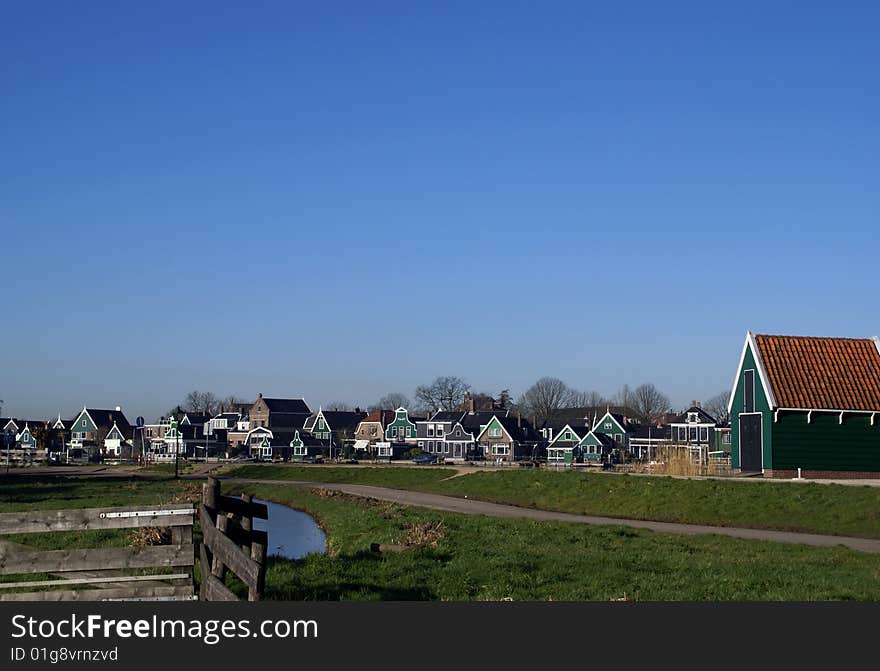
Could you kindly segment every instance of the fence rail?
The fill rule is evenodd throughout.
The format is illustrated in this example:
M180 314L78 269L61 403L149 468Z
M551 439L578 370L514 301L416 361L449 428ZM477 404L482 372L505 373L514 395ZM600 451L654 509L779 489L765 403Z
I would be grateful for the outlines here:
M0 576L39 574L49 574L52 578L0 582L0 601L69 601L134 600L184 600L193 598L193 572L195 552L192 536L195 509L191 505L169 504L156 506L138 506L42 511L25 511L0 514L0 535L124 529L148 527L168 527L171 531L171 544L136 547L119 547L49 550L37 550L22 544L0 539ZM93 586L98 589L53 589L67 587ZM22 589L38 589L30 592L12 591Z
M225 581L228 570L244 582L248 589L248 602L261 600L264 588L268 538L267 533L253 529L253 519L268 519L268 510L265 504L255 503L250 495L242 495L238 498L221 494L219 481L210 477L203 487L203 501L199 508L199 518L204 538L199 551L201 580L199 599L205 601L238 601L239 597L227 587Z

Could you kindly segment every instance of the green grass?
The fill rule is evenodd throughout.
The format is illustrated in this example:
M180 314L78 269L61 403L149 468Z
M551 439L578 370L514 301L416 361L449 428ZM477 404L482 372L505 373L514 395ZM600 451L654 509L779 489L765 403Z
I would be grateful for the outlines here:
M224 491L235 494L243 490L314 514L329 536L329 555L312 555L299 561L270 557L267 575L266 597L274 599L588 600L629 599L656 600L880 600L880 557L843 548L821 548L708 536L681 536L624 528L482 517L439 512L337 495L319 496L310 490L280 485L226 485ZM12 478L0 482L0 511L92 507L170 502L198 484L163 480L53 478L34 482ZM400 543L409 523L442 522L445 534L436 547L376 556L369 552L370 543ZM88 539L78 531L67 534L25 534L37 549L53 549L61 537L68 548L125 544L124 532L95 531ZM458 482L463 477L441 483L432 469L412 469L438 485Z
M456 470L447 468L399 468L383 466L371 467L351 467L276 465L254 465L236 467L223 473L224 476L245 478L337 483L361 484L404 489L419 489L455 475Z
M880 488L828 484L697 480L598 473L515 470L477 472L449 479L450 469L393 468L319 468L280 466L253 466L230 470L226 475L239 477L357 483L429 492L571 513L688 523L801 531L880 538Z
M430 511L342 496L322 497L303 489L274 485L247 485L247 490L262 498L272 500L312 513L328 534L329 555L311 555L297 562L272 556L267 571L266 596L273 599L342 600L604 600L619 599L662 600L880 600L880 557L841 548L821 548L708 536L679 536L625 528L493 518ZM399 543L409 523L442 522L446 534L436 547L377 556L369 552L370 543Z

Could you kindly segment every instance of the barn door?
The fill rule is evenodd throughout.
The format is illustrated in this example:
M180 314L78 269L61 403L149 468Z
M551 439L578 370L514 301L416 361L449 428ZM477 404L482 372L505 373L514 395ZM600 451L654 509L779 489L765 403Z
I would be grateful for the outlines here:
M762 471L762 414L743 414L739 416L740 470L745 471Z

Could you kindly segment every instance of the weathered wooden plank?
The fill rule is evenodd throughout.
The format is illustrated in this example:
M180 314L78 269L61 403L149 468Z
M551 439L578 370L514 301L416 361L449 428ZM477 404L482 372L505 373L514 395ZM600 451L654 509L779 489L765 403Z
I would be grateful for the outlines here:
M0 575L48 572L93 570L98 569L138 568L185 566L192 566L194 559L194 545L168 545L127 548L74 549L50 551L27 551L0 549Z
M211 575L211 563L212 559L211 554L204 542L200 546L200 577L201 575L200 586L199 599L203 601L206 600L206 587L207 583L206 576Z
M25 511L6 513L0 513L0 535L8 534L79 530L114 529L159 526L175 527L192 525L195 510L191 505L169 504L119 507L92 508L71 510ZM138 516L113 516L121 513L146 513ZM160 514L168 511L175 511L174 514Z
M69 580L81 578L123 577L125 577L124 569L109 569L103 570L60 572L52 572L51 575L58 579ZM157 579L148 584L158 587L168 585ZM121 585L112 585L113 588L121 587ZM110 588L111 584L106 586ZM161 575L156 578L163 577Z
M241 526L238 521L229 518L226 523L226 534L235 543L241 546L246 553L250 553L250 547L252 543L259 543L268 547L268 536L267 532L259 530L247 530Z
M200 516L204 541L212 552L215 565L219 561L231 570L250 587L256 585L259 574L259 565L241 550L239 546L223 533L210 523L210 517L205 507L200 506Z
M0 589L61 586L75 584L96 584L119 583L153 582L157 576L116 576L118 577L82 578L54 580L33 581L0 583ZM167 579L174 579L187 578L190 576L184 573L167 574Z
M203 582L204 596L204 601L239 601L239 598L230 590L216 577L209 573L202 578Z
M217 554L212 551L213 559L212 570L212 574L222 582L225 582L227 572L227 568ZM228 517L222 514L218 514L215 521L216 525L216 529L221 535L225 534L226 528L228 521Z
M261 503L248 502L236 497L222 495L217 498L217 503L216 508L221 511L244 517L264 519L268 519L268 509L266 505Z
M190 600L194 593L191 585L185 586L164 586L160 587L144 586L135 588L125 587L91 590L55 590L38 592L0 593L0 601L95 601L118 600Z

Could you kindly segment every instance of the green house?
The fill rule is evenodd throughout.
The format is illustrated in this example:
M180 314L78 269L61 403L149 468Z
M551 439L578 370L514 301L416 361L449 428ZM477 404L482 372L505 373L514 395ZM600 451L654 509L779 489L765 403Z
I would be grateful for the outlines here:
M27 422L21 432L17 437L17 443L21 449L36 450L37 448L37 441L32 432Z
M627 429L625 427L626 421L622 415L608 411L596 422L593 428L593 432L604 434L612 438L618 445L624 449L628 449L629 445L629 437Z
M395 412L395 419L386 426L385 433L385 437L386 441L395 443L412 442L417 439L417 429L416 424L409 420L408 412L404 407L399 407Z
M577 445L582 463L592 463L599 464L604 461L604 457L610 454L617 445L614 439L610 436L601 432L589 431Z
M749 332L746 336L733 383L728 406L731 420L731 465L741 472L763 473L766 477L876 477L880 470L880 343L876 338L868 339L760 335Z

